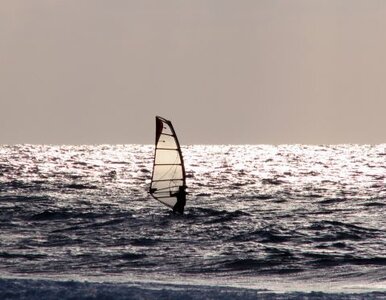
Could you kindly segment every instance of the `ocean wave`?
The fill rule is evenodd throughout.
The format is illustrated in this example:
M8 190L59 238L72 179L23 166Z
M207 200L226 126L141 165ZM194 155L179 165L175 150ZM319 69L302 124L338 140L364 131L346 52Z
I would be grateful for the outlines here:
M332 292L327 290L323 291L307 292L279 290L270 290L266 288L248 288L227 286L219 284L202 284L170 282L129 281L116 283L110 282L92 282L88 281L43 279L38 280L13 278L11 279L0 279L0 298L9 300L24 299L34 300L37 299L61 299L65 300L76 299L92 299L96 300L109 299L114 299L118 300L129 299L137 300L142 299L183 299L200 300L207 299L236 300L240 299L245 300L253 299L272 300L299 300L303 299L316 300L323 300L327 299L336 300L350 300L371 299L376 300L385 299L386 292L378 291L373 292L364 290L348 291L338 291Z
M304 253L305 258L310 258L309 263L316 266L325 268L330 266L345 265L369 265L386 266L386 257L359 257L352 255L339 255L316 253Z
M260 229L235 235L230 238L230 241L238 242L241 241L258 241L264 243L281 243L289 241L290 239L294 237L293 233L286 232L285 230L281 230L270 226L267 226Z

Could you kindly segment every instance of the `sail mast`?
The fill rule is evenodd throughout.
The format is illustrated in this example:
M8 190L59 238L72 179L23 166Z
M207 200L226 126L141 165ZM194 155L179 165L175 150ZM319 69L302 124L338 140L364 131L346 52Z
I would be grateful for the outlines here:
M175 139L175 140L177 147L178 152L180 157L181 163L182 172L183 178L183 186L186 186L186 178L185 167L184 163L181 149L180 144L171 121L166 120L168 123Z

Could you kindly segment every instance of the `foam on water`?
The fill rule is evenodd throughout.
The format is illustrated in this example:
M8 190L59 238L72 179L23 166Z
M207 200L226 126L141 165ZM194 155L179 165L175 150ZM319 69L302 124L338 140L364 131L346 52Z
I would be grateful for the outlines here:
M182 283L169 283L142 281L121 282L119 281L107 282L68 280L63 280L41 279L37 280L29 279L0 279L0 295L1 299L26 299L30 300L41 299L96 299L134 299L222 299L241 299L245 300L252 299L274 299L278 300L289 299L321 299L353 300L360 299L385 299L386 292L354 287L350 289L336 291L324 292L308 290L298 291L287 291L283 292L282 283L280 290L275 290L275 286L271 286L269 290L262 288L250 288L236 287L229 285L190 284Z

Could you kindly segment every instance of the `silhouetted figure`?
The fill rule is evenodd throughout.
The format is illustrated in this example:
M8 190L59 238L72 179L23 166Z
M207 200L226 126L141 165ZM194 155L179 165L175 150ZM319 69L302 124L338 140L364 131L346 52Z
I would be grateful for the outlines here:
M177 197L177 201L173 208L173 212L179 212L177 213L183 214L184 210L184 207L186 203L186 194L187 194L185 190L187 188L184 186L180 186L178 191L175 193L171 195Z

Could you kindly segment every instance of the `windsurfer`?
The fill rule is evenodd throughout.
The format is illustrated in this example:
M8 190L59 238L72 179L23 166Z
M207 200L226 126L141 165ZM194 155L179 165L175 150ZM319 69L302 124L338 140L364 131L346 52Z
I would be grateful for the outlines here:
M183 214L184 210L184 207L186 203L186 194L187 194L185 190L186 188L186 186L180 186L177 192L171 195L171 196L175 196L177 197L177 201L173 208L173 212L177 212L181 214Z

